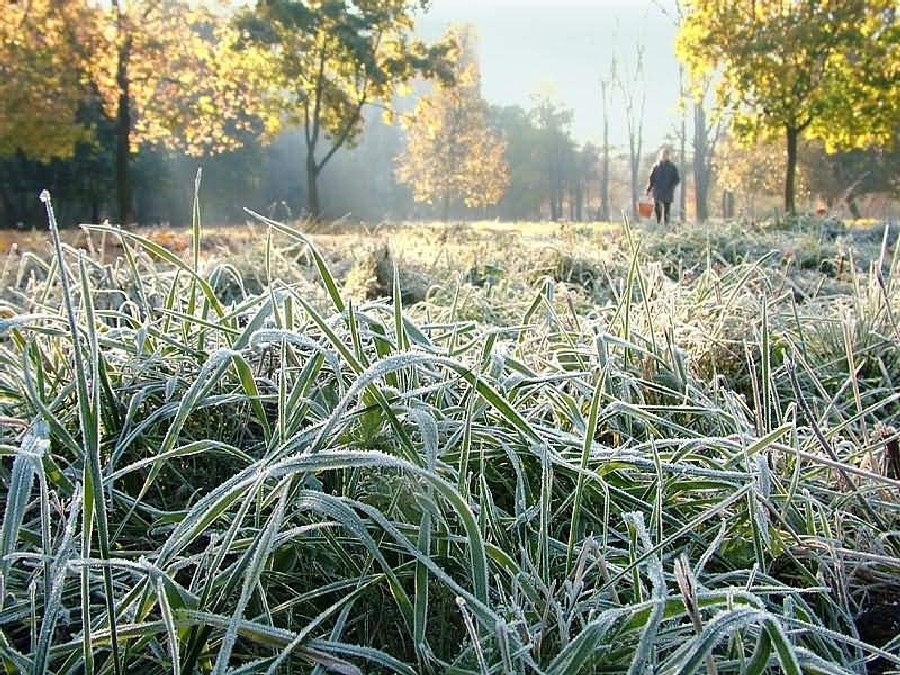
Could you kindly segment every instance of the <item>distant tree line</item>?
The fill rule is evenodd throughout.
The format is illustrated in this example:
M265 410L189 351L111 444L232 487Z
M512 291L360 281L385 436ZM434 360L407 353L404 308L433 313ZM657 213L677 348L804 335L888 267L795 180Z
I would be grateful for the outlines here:
M354 146L362 134L366 106L379 106L389 113L398 90L417 78L449 80L455 45L448 41L427 44L413 36L414 12L427 8L428 0L318 0L314 3L285 0L264 0L231 10L221 2L194 0L32 0L4 5L0 18L0 154L4 159L3 218L14 221L29 215L23 208L23 191L34 191L33 179L47 180L61 197L76 197L72 206L94 218L104 211L120 222L144 219L135 182L144 179L149 198L159 194L153 163L165 156L206 158L247 147L244 161L261 154L253 148L273 141L284 129L301 130L302 149L296 160L305 170L305 208L314 219L322 215L318 184L324 168L342 148ZM76 184L87 169L96 175L96 184L86 191Z
M797 179L803 141L817 142L828 154L851 150L846 160L824 162L835 176L862 156L854 150L875 149L880 156L896 147L900 130L900 109L893 103L900 95L900 29L897 0L848 0L844 2L785 2L781 0L676 0L682 13L676 51L686 66L696 94L714 88L716 110L729 114L731 136L741 144L764 143L777 139L784 140L783 204L786 212L796 212ZM862 176L853 183L859 190L865 180Z
M282 218L425 219L606 220L632 210L657 148L646 148L642 136L644 89L641 45L633 62L614 58L599 87L597 115L605 130L599 144L577 142L572 135L573 113L547 92L535 93L529 106L492 106L482 95L477 40L470 28L454 27L431 45L415 37L414 18L429 5L421 0L320 0L316 2L268 0L226 11L220 3L182 0L34 0L6 5L0 21L0 227L41 223L36 194L45 187L54 193L62 221L167 222L181 224L190 220L194 173L203 166L202 203L207 221L240 222L244 206ZM814 203L859 214L859 198L873 193L896 199L900 190L898 91L900 35L893 0L855 0L838 6L757 0L752 15L740 0L679 1L679 51L693 89L684 92L695 118L690 133L684 119L668 136L684 178L682 212L699 220L722 214L717 195L736 193L740 210L751 215L780 191L787 212ZM629 138L609 142L609 118L625 117Z

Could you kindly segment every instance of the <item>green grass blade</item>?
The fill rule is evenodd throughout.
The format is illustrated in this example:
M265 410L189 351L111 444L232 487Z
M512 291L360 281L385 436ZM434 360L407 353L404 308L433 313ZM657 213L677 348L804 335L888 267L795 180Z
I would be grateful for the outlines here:
M97 352L92 299L92 293L87 280L87 272L84 258L80 257L81 292L86 315L87 337L92 373L88 373L82 348L79 325L75 315L72 290L69 285L68 270L63 253L61 239L49 194L46 190L41 193L41 200L45 205L59 269L59 278L71 336L79 415L84 447L84 505L82 547L82 558L91 558L91 536L95 514L98 522L99 545L101 558L106 561L110 555L99 453L99 426L98 401ZM91 643L89 572L86 566L82 569L82 596L83 644L86 675L93 674L93 647ZM112 581L108 567L104 566L104 583L108 597L106 598L114 671L120 674L120 665L113 604Z
M271 439L272 435L272 429L260 397L260 393L254 376L250 366L246 359L240 353L232 353L232 360L238 375L241 385L249 403L253 410L257 420L263 429L265 441L268 443Z
M103 225L89 225L84 228L91 231L110 232L134 242L160 260L188 274L191 279L200 289L210 307L219 317L224 317L227 313L210 285L205 279L194 274L190 266L163 246L146 237L113 226ZM176 294L177 286L173 284L167 308L171 310Z
M762 630L757 639L752 656L744 667L743 672L746 675L762 675L769 669L772 652L772 642L769 630Z
M413 632L414 644L422 659L427 658L428 651L426 640L429 597L428 578L428 568L421 563L417 563L415 575L414 591ZM429 472L435 472L438 449L438 435L437 426L432 416L421 410L412 410L411 415L420 428ZM418 537L418 549L423 557L431 556L431 509L424 507L421 514ZM423 499L429 502L433 500L433 488L429 485Z
M305 234L285 224L270 219L249 209L244 208L246 212L271 228L296 240L306 244L334 306L337 312L341 313L345 311L346 307L334 278L329 269L326 262L318 249Z
M158 602L160 615L165 626L167 640L171 661L171 671L173 675L180 675L181 671L180 662L179 639L174 616L162 578L158 578L156 582L156 597Z
M296 649L309 642L311 633L335 613L346 607L347 609L374 584L380 580L381 576L376 576L359 585L354 589L323 610L300 630L295 639L282 650L266 671L266 675L276 675L284 662Z
M51 652L51 643L57 625L63 612L63 599L64 583L72 560L75 556L76 544L75 540L79 516L83 509L82 500L83 496L79 486L72 497L70 508L64 531L50 567L50 593L44 600L44 610L40 628L39 637L33 656L33 674L44 674L49 666L48 658Z
M593 446L599 418L600 404L605 387L606 375L605 368L598 381L595 385L589 410L582 449L580 464L580 471L578 475L572 508L572 514L566 558L566 574L570 575L576 540L581 534L580 521L584 498L584 492L585 472L588 466L591 450Z
M787 675L800 675L803 671L800 665L795 648L790 642L788 637L782 625L773 617L767 617L764 623L764 629L769 636L777 655L781 671Z
M27 506L30 499L35 478L35 463L33 455L42 456L49 447L49 430L46 423L39 421L23 435L20 448L13 461L12 469L7 487L6 502L0 534L0 574L8 575L10 556L16 548L16 544L25 516Z
M278 531L284 520L290 481L285 481L279 489L277 505L274 512L268 519L267 526L253 547L249 565L244 575L240 596L221 643L212 672L215 675L223 675L230 662L231 654L238 635L238 628L248 604L272 552Z

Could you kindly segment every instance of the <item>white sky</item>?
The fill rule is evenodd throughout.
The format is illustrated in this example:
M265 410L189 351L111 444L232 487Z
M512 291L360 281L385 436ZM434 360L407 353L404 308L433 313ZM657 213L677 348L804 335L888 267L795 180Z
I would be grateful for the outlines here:
M602 130L600 80L608 73L611 56L615 52L621 64L634 63L636 46L644 44L647 98L644 128L645 150L652 151L678 123L678 62L674 55L675 24L672 17L664 14L659 5L674 7L673 0L484 0L432 0L431 10L417 22L420 30L430 38L437 37L448 23L471 22L479 32L484 96L493 104L518 103L528 108L530 95L540 89L552 89L558 101L574 110L573 132L577 140L600 142ZM621 97L614 94L610 109L610 142L616 146L628 143Z

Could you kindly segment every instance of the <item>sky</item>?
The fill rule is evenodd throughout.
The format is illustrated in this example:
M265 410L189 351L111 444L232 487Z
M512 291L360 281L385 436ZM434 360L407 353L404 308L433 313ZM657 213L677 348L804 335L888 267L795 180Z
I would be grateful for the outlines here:
M644 149L652 153L678 125L678 63L674 53L675 23L672 15L666 15L660 7L674 7L674 0L432 0L431 9L417 20L418 30L427 38L436 38L450 23L471 23L478 32L482 72L483 95L492 104L519 104L529 108L531 95L539 91L550 91L556 100L574 111L573 135L577 141L600 144L602 137L601 79L608 75L613 53L622 67L633 72L637 45L644 45L647 97L644 121ZM610 102L610 144L623 146L628 143L622 96L614 92Z

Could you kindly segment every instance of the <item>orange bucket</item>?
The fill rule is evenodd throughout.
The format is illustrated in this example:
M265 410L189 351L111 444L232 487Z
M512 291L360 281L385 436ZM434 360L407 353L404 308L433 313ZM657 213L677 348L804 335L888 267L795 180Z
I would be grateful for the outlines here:
M639 216L643 218L649 218L653 215L654 209L654 205L652 201L642 200L637 203L637 211Z

